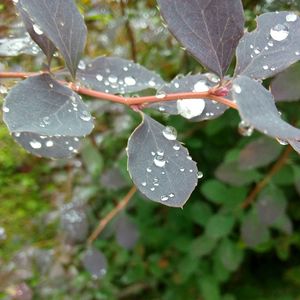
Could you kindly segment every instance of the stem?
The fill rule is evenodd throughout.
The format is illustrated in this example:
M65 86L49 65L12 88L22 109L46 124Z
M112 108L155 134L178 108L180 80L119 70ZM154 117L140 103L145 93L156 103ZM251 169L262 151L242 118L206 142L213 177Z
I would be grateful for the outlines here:
M250 193L243 203L241 207L245 209L246 208L250 206L255 200L257 195L265 188L275 174L276 174L283 168L287 161L291 152L292 152L292 148L291 146L287 146L285 150L277 161L272 167L265 177L258 183Z
M137 189L134 185L129 191L126 196L122 199L114 209L110 212L101 220L96 228L90 236L87 242L90 246L93 242L99 235L104 229L111 220L121 211L127 206L129 202L135 194L137 190Z
M137 97L127 98L121 96L115 95L93 90L83 87L81 87L72 82L60 82L66 85L73 90L78 93L84 95L96 98L100 100L107 100L113 102L120 103L129 106L139 105L143 105L151 103L157 103L167 101L171 101L183 99L197 99L195 98L203 99L203 98L218 102L234 109L237 109L237 105L232 101L223 97L218 96L214 94L215 90L214 88L206 92L195 92L177 93L167 94L165 97L161 98L154 96ZM31 72L0 72L0 78L16 78L25 79L29 77L38 75L44 72L39 72L35 73Z

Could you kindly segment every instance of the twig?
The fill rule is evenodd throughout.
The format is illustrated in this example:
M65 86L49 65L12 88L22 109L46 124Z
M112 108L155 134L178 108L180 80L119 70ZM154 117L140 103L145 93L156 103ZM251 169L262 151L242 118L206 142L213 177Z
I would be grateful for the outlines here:
M117 206L102 219L100 221L98 225L94 231L92 233L88 239L87 244L91 245L93 242L99 235L104 229L111 220L121 211L127 206L129 202L137 191L137 189L134 185L129 191L125 197L119 202Z
M258 183L257 184L242 204L242 208L244 209L248 207L255 201L256 197L263 189L267 185L274 175L282 169L286 163L291 152L292 152L292 148L291 146L287 146L285 150L277 161L272 167L265 177Z
M61 81L61 83L66 85L74 91L84 95L96 98L100 100L107 100L113 102L120 103L129 106L139 105L143 105L151 103L157 103L167 101L172 101L182 99L193 99L197 98L201 99L203 98L218 102L234 109L237 109L237 105L232 101L223 97L221 97L215 94L217 91L215 87L206 92L196 92L176 93L168 94L163 97L152 96L127 98L120 96L97 91L82 87L71 82L65 82ZM20 78L22 79L44 73L16 72L0 72L0 78Z

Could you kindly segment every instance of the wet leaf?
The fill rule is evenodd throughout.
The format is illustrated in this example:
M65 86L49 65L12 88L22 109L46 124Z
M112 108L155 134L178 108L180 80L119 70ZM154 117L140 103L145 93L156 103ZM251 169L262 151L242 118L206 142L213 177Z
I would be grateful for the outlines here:
M80 57L84 49L87 35L87 30L82 16L77 9L73 0L53 0L49 1L45 0L19 0L19 6L30 16L37 27L35 27L35 33L44 33L61 52L66 62L68 68L73 77L75 76Z
M147 69L142 66L131 61L115 57L99 57L89 63L81 61L79 65L78 77L82 84L95 90L105 92L107 93L120 94L136 92L150 88L157 89L165 83L158 74Z
M228 108L228 107L217 102L206 99L187 99L183 100L160 102L148 106L154 108L160 111L173 115L179 114L187 119L189 119L192 121L201 121L205 120L214 119L218 117L224 113ZM171 83L167 84L160 89L160 93L164 93L168 94L170 93L193 92L205 92L214 86L218 84L220 80L219 77L211 73L204 74L188 75L184 77L179 77L174 79Z
M242 4L240 0L225 0L221 1L217 0L206 1L200 0L191 0L187 1L177 0L158 0L159 7L162 15L167 24L170 31L188 51L206 67L221 77L223 76L231 62L232 57L239 40L242 37L244 29L244 16Z
M100 279L106 274L107 270L107 262L106 258L103 254L103 253L98 250L97 249L92 247L87 250L84 254L83 259L83 264L87 272L88 272L92 275L93 279Z
M27 12L23 9L20 3L22 2L18 2L16 5L24 23L27 31L30 35L32 39L36 42L43 51L48 59L49 65L52 57L56 49L56 48L53 43L49 40L45 34L38 30L38 29L31 19Z
M300 19L294 12L277 12L275 13L265 13L257 18L257 29L250 33L246 33L239 43L237 50L237 64L235 74L239 74L248 76L254 79L262 79L270 77L278 73L286 68L300 59L300 42L299 38L300 32Z
M271 91L276 101L296 101L300 100L300 64L298 63L293 65L286 70L279 74L272 80L271 85Z
M75 136L73 137L83 136L90 133L93 128L93 121L87 107L82 101L80 96L68 88L60 84L47 74L31 77L23 81L11 90L5 100L4 107L4 120L11 132L19 133L24 132L30 132L48 136Z
M133 181L140 191L151 200L173 207L182 207L186 203L197 184L198 179L196 163L190 157L187 149L182 146L176 139L177 135L173 128L169 127L165 127L153 119L146 115L142 114L143 118L143 122L133 133L129 140L127 152L128 154L128 169Z
M280 114L276 108L274 99L271 93L267 90L259 83L245 76L239 76L233 83L233 97L237 104L240 115L244 121L263 133L272 137L278 138L282 140L300 140L300 130L292 126L283 120L281 118Z
M27 132L20 133L13 133L12 135L15 140L24 148L31 153L37 156L42 157L58 159L61 158L69 158L75 155L78 151L80 147L80 139L77 137L67 137L43 136L38 134Z
M135 245L139 237L139 231L136 225L125 215L123 215L118 219L115 230L116 238L116 239L119 244L120 245L126 249L132 249Z
M239 158L239 167L242 169L253 169L266 166L277 159L280 154L282 150L282 146L276 141L266 137L262 137L250 143L244 148L241 150Z

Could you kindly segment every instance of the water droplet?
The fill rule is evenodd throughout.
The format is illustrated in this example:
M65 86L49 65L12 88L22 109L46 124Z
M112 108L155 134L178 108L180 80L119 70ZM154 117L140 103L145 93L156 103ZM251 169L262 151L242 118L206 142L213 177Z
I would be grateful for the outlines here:
M300 51L296 51L295 54L296 56L300 56Z
M218 83L220 82L220 78L216 75L212 73L208 73L204 75L210 80L210 81L214 83Z
M196 92L204 92L209 90L209 87L206 82L207 81L201 80L197 82L194 86L194 87L193 91Z
M103 76L99 74L97 76L96 74L96 78L100 83L103 79Z
M156 95L156 98L160 99L164 99L166 96L166 92L162 91L158 91Z
M53 147L54 145L53 141L50 140L46 142L46 146L49 147Z
M20 1L18 0L13 0L13 3L16 4Z
M276 138L276 139L280 145L284 145L285 146L289 144L288 142L279 138Z
M122 69L126 72L129 70L128 67L125 67Z
M178 89L180 86L178 82L177 81L174 85L174 87Z
M186 158L189 160L192 160L192 158L189 154Z
M158 108L160 112L165 112L166 111L165 107L161 106L158 107L160 108Z
M173 127L168 126L164 128L163 132L162 132L165 138L169 140L176 140L177 136L177 132L175 128Z
M127 86L132 86L136 84L136 81L133 77L129 76L127 77L126 78L125 76L124 81Z
M155 166L160 167L158 168L162 168L165 167L166 163L166 162L163 157L164 156L161 156L157 155L154 159L153 161Z
M81 59L78 65L78 68L81 70L85 70L86 69L86 65L84 61L82 60Z
M177 103L177 109L179 114L188 119L192 119L193 118L201 115L205 108L205 101L202 99L187 99L183 100L178 100Z
M248 136L248 137L252 135L254 130L254 129L251 125L244 121L241 121L239 124L239 133L243 136Z
M51 83L50 82L49 86L51 89L55 86Z
M204 174L200 171L198 171L197 174L197 178L199 179L203 178Z
M162 202L167 201L169 200L169 197L165 195L161 196L161 201L164 201Z
M180 171L183 172L186 170L184 168L180 168Z
M153 187L149 189L152 191L155 191L155 188Z
M91 120L91 116L88 111L84 111L83 111L81 116L80 114L80 119L86 122L90 121Z
M240 94L242 91L241 87L239 85L235 84L234 83L233 88L234 92L238 94Z
M258 55L259 53L260 55L261 50L257 47L254 49L254 53Z
M151 87L155 87L156 85L156 83L152 80L149 81L149 86Z
M34 149L40 149L42 146L43 145L39 142L35 140L34 140L30 142L30 146Z
M141 186L145 186L144 187L148 184L145 182L140 183L143 185Z
M286 21L289 22L295 22L297 20L298 16L294 13L289 13L286 17Z
M169 194L169 198L174 198L175 196L175 194L171 193Z
M33 29L36 34L41 35L43 34L43 32L40 27L36 24L33 24Z
M269 41L268 44L268 46L273 47L274 46L274 42L273 41Z
M277 25L273 27L270 31L270 34L273 39L277 41L283 41L288 37L289 33L288 28L286 26L281 24L277 24Z
M264 65L263 68L264 70L268 70L269 68L269 66L268 65Z
M8 107L3 106L3 112L8 113L10 110Z
M152 170L151 168L147 168L146 170L149 174L150 172L151 174Z
M117 83L118 79L118 77L113 75L110 75L108 78L109 82L113 83Z
M173 146L173 148L175 151L179 151L180 150L180 146L176 144Z

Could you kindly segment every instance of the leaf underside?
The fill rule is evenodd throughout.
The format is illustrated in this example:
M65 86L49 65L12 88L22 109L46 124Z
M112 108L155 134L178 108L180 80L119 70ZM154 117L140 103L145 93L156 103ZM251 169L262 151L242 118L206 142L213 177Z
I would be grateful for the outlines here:
M300 19L296 14L289 12L277 12L275 13L265 13L257 18L257 28L255 31L245 34L241 40L237 48L237 64L235 72L236 75L244 75L256 79L264 79L275 75L300 59Z
M145 196L154 201L173 207L183 207L197 184L198 180L197 173L197 167L195 162L191 160L187 149L180 144L173 136L171 140L167 138L163 133L167 128L143 113L142 114L143 118L143 122L133 133L128 142L128 146L127 150L128 156L128 170L134 183Z
M231 62L235 50L239 40L242 37L244 29L244 16L242 4L240 0L191 0L187 1L177 0L158 0L159 7L162 15L167 24L170 31L187 50L206 67L223 78L223 76Z

